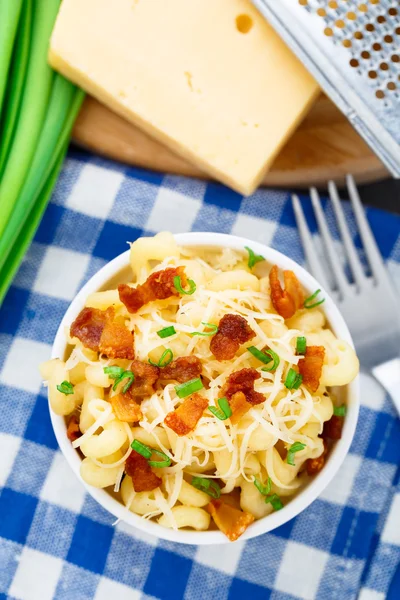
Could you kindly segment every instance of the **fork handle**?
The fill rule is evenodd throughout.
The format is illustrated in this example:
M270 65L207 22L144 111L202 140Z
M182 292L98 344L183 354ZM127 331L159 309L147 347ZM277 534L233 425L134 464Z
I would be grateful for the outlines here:
M372 373L390 395L397 410L400 417L400 358L388 361L377 366L372 369Z

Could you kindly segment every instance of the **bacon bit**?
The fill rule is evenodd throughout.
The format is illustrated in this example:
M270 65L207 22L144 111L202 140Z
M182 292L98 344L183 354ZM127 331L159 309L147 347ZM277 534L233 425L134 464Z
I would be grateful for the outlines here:
M78 439L82 434L79 427L79 423L78 419L76 415L72 415L69 421L67 429L67 438L72 442Z
M117 418L121 421L132 423L140 421L143 417L140 406L129 394L130 390L125 394L121 393L116 395L111 398L111 403L113 411Z
M174 277L181 276L181 283L183 287L187 284L187 279L184 271L184 267L178 267L176 268L168 268L151 274L143 284L133 288L125 284L119 284L118 289L120 299L126 307L130 313L135 313L144 305L151 301L165 299L174 296L180 296L174 285Z
M220 393L220 397L226 396L229 400L238 392L243 392L243 393L248 404L254 405L262 403L266 399L264 395L254 390L254 381L260 378L260 374L254 368L245 368L231 374Z
M241 418L252 406L249 402L247 402L245 394L240 391L233 394L229 401L229 404L232 411L232 416L231 414L230 420L232 424L237 424Z
M250 524L254 522L254 516L247 512L242 511L220 500L212 500L206 507L218 528L227 536L230 541L235 541L243 534Z
M114 316L114 309L111 307L106 310L107 319L100 339L99 350L102 353L111 358L134 359L134 351L133 347L134 341L133 333L126 328L123 316L117 317Z
M207 408L208 402L205 398L195 393L184 400L180 406L172 412L168 413L163 422L180 436L186 435L194 430L205 409Z
M71 337L77 337L86 347L96 351L98 351L101 337L105 324L106 318L106 312L99 309L85 307L79 314L70 327L70 333Z
M325 354L325 348L322 346L307 346L305 356L304 358L300 359L298 364L299 372L302 376L303 382L311 392L315 392L319 386Z
M175 380L181 383L191 380L200 376L202 371L202 364L200 359L195 356L188 356L186 357L180 357L173 361L168 365L160 370L159 378L162 380L169 380L167 379Z
M219 327L218 331L212 339L210 345L210 350L218 360L229 360L233 359L241 344L245 343L254 337L255 333L250 327L245 319L239 315L227 314L222 317L219 323Z
M328 446L324 440L324 450L320 457L312 459L308 459L306 463L307 475L314 475L321 471L326 462L326 458L328 451Z
M110 307L105 311L95 308L85 307L79 314L71 326L70 333L72 337L77 337L86 347L104 354L111 358L117 358L134 359L134 338L133 333L126 328L123 317L115 317L115 311L113 307Z
M152 395L154 391L154 386L159 376L159 368L135 359L131 365L130 370L135 374L135 378L127 393L133 398L143 397Z
M333 415L330 420L324 423L323 431L322 436L324 438L328 438L334 440L342 439L342 432L344 421L343 417Z
M303 306L304 302L304 294L300 284L294 272L290 270L283 271L283 274L285 290L283 290L279 279L278 267L274 265L271 270L269 276L271 301L277 313L285 319L289 319L295 314L297 310Z
M152 470L147 461L142 455L133 450L126 461L125 466L125 473L132 478L133 485L135 492L150 491L160 486L162 482L161 478L156 475Z

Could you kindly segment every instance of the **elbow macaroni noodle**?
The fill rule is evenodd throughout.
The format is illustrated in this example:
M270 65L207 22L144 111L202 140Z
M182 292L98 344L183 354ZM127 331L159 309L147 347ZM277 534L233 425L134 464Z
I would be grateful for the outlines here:
M255 477L265 484L270 477L272 492L286 498L294 494L310 480L304 468L306 460L319 457L324 450L321 434L324 423L332 417L334 401L328 388L347 385L358 373L358 361L353 350L346 342L337 339L329 328L322 309L300 310L286 322L272 309L267 272L257 265L260 278L248 269L242 253L231 250L195 250L178 247L171 234L163 233L151 238L142 238L131 244L131 264L135 282L142 284L153 271L183 265L188 277L196 281L196 293L148 303L135 314L129 314L115 290L93 293L87 300L87 306L105 310L111 305L134 333L136 358L147 362L148 358L157 361L166 348L172 349L175 358L193 354L202 360L203 378L207 383L200 393L207 398L209 405L215 405L221 388L231 373L246 367L256 368L261 376L255 383L255 390L265 395L265 402L252 408L235 425L219 420L207 410L200 419L195 430L187 436L179 437L163 423L165 416L181 403L172 384L157 387L153 395L141 402L142 422L129 425L119 421L111 410L112 380L102 370L111 363L129 369L130 361L109 359L83 347L76 338L69 341L74 348L67 362L57 359L45 363L41 369L43 378L48 381L50 406L57 415L78 414L81 436L74 444L82 454L81 476L90 485L100 488L115 488L120 499L130 511L147 518L153 518L166 527L187 527L202 531L209 529L210 515L205 509L211 497L190 484L192 475L219 481L222 494L234 495L239 506L260 520L273 510L253 483ZM217 323L227 313L238 314L245 318L257 335L251 342L240 347L232 361L217 361L210 351L210 337L190 336L203 323ZM125 475L121 482L124 463L130 452L130 444L133 439L166 453L172 460L171 466L154 470L162 481L161 487L149 492L135 492L131 478ZM287 390L282 382L287 369L298 364L295 348L297 336L306 336L308 345L324 345L326 353L319 389L313 395L302 386L297 390ZM245 349L251 344L259 348L268 346L280 355L281 363L275 373L261 371L263 365ZM294 455L294 467L286 462L286 451L296 441L306 445ZM74 387L73 394L65 395L57 390L57 385L68 380ZM174 325L177 334L162 340L156 331Z

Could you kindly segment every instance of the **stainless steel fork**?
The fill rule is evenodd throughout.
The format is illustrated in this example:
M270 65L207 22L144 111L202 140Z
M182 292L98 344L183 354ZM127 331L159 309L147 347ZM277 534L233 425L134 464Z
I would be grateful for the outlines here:
M323 244L324 256L322 262L318 256L298 196L293 195L292 199L296 220L310 271L320 283L334 298L347 323L353 338L362 369L371 372L391 396L400 416L400 299L396 294L387 272L381 255L369 225L353 178L348 175L347 180L348 192L367 260L370 267L371 275L367 276L354 245L336 186L330 181L327 187L347 259L354 281L350 282L336 250L321 204L317 190L312 187L310 191L312 203ZM325 276L327 266L331 271L331 279Z

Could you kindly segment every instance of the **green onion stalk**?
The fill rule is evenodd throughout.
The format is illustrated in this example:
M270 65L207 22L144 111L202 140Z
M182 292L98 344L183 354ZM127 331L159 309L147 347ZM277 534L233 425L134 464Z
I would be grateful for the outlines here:
M23 0L1 0L0 5L0 117L2 110L2 106L5 93L12 54L22 6Z
M32 0L25 0L23 5L18 28L10 71L8 84L5 99L5 103L0 130L0 181L6 159L8 155L16 125L26 76L31 38L32 16Z

